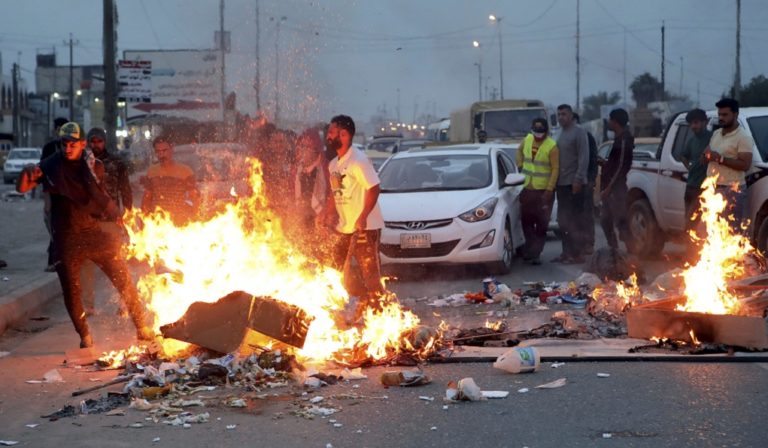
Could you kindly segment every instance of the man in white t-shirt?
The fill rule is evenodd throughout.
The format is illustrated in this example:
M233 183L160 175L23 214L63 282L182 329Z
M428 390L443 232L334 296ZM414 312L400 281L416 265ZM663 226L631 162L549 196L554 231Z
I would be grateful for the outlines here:
M740 126L738 120L739 103L735 99L724 98L716 103L719 123L721 127L713 132L709 146L702 154L702 163L708 163L707 178L717 177L717 192L722 194L727 204L725 214L733 216L732 227L736 230L740 229L744 219L746 187L745 176L752 164L754 142L747 130Z
M351 117L344 115L338 115L331 120L326 136L327 147L336 151L337 156L330 161L329 166L331 193L327 210L335 210L338 220L335 229L340 235L333 251L334 267L345 272L345 284L350 287L348 263L354 257L359 265L366 291L360 302L359 313L367 306L376 306L383 290L380 271L379 245L382 228L384 224L378 201L380 190L380 180L370 161L364 153L351 146L355 131L355 124ZM330 224L333 214L326 214L326 223Z

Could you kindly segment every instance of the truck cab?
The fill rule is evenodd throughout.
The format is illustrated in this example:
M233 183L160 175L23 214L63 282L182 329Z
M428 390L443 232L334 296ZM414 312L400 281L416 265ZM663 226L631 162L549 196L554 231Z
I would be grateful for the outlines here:
M549 120L546 108L540 100L501 100L499 101L489 101L475 102L468 108L457 110L451 113L449 136L451 142L477 142L477 133L482 130L486 132L488 141L498 141L510 143L519 143L530 131L531 124L534 118L543 118Z
M655 160L635 160L628 175L628 193L627 200L629 228L634 242L630 250L642 256L651 257L658 255L662 250L666 241L684 236L685 224L684 196L688 171L681 160L681 155L692 134L685 119L686 113L680 113L672 120L658 149ZM760 250L765 251L768 245L768 161L768 107L755 108L740 108L738 120L739 124L750 133L754 141L752 167L747 173L747 215L750 220L750 236ZM709 121L708 130L717 129L717 110L707 111Z

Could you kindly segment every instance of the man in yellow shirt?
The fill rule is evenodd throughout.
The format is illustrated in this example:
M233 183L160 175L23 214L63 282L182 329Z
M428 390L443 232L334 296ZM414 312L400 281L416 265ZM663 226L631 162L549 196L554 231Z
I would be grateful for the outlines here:
M744 215L746 188L745 176L752 164L754 142L747 130L740 126L738 120L739 104L735 99L724 98L716 103L720 128L713 132L709 146L701 156L703 164L708 162L707 178L717 177L717 190L727 202L725 214L732 217L731 223L734 231L740 231Z
M521 223L525 238L524 253L524 260L534 265L541 265L540 255L546 241L546 235L550 218L559 169L559 152L555 142L548 134L548 123L546 119L536 117L532 124L531 133L523 140L516 154L516 162L525 176L524 188L520 196L521 212Z
M163 137L158 137L153 142L153 146L158 162L149 167L146 176L142 178L141 182L145 189L141 207L146 213L159 208L169 213L176 224L181 225L194 218L197 212L199 204L199 192L197 188L194 171L188 166L174 161L173 156L173 145Z

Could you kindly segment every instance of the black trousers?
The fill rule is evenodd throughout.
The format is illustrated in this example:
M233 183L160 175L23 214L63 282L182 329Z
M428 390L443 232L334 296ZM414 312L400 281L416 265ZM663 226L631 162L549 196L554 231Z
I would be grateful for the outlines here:
M573 193L571 185L557 187L557 195L558 207L557 220L561 232L562 244L562 256L571 258L582 257L585 244L584 230L582 221L585 188L578 194Z
M703 189L696 187L686 186L684 197L685 215L686 223L685 230L696 229L701 219L700 213L696 213L699 209L699 198ZM694 218L694 214L697 214L695 221Z
M594 183L589 183L584 185L583 192L584 203L579 226L583 230L584 244L584 249L594 249L595 241L595 217L594 194L595 187Z
M544 197L545 190L524 189L520 195L521 226L525 237L524 257L533 259L539 257L545 245L552 204L545 204Z
M353 282L350 266L350 262L354 257L360 269L365 293L361 301L374 305L376 300L383 292L383 287L381 283L381 275L379 249L381 230L367 230L367 231L350 234L340 234L333 250L333 267L344 273L345 286L349 289Z
M626 244L630 238L627 217L627 206L626 199L627 193L626 186L612 189L606 200L602 201L601 214L601 226L605 235L608 244L610 248L618 249L618 241L616 235L615 229L618 229L620 239Z
M57 272L62 289L65 305L77 333L82 337L90 334L82 302L82 288L80 280L80 274L82 266L85 260L90 260L104 272L120 294L137 330L146 325L144 309L139 299L137 290L130 275L126 261L120 255L120 243L118 239L97 229L69 234L54 234L54 245L60 256L60 262L57 266Z

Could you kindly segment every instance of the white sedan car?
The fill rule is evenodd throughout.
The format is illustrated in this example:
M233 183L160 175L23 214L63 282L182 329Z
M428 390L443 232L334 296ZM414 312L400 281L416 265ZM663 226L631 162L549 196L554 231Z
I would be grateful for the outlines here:
M3 169L3 177L4 183L9 184L15 182L20 175L24 167L31 164L35 164L39 163L42 152L41 148L13 148L8 154Z
M511 270L514 252L524 241L520 223L519 195L525 177L518 171L512 158L504 152L505 146L498 144L474 144L423 148L395 154L380 168L381 194L379 201L385 222L380 245L382 264L468 264L480 263L489 265L494 273L506 273Z

